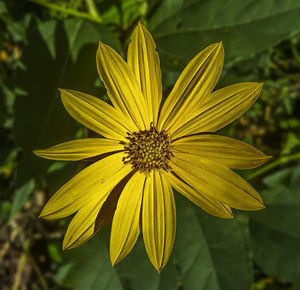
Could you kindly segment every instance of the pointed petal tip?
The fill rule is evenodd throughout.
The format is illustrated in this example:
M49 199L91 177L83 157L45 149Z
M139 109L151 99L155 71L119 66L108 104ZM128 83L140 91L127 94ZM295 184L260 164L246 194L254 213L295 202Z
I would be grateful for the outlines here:
M110 259L112 266L114 266L120 261L118 255L117 257L113 257L111 253L110 254Z
M158 273L159 275L164 267L164 265L153 265Z
M100 57L103 58L111 57L111 55L110 55L113 50L110 46L106 44L101 41L99 41L98 46L98 48L96 54L96 59ZM96 61L97 66L101 65L98 62L99 60Z
M208 213L206 214L211 215L218 218L223 219L233 219L234 217L235 216L231 213L227 212L228 213L220 215L216 215Z
M215 49L219 49L223 48L223 42L221 41L219 42L217 42L210 45L207 47L211 47L214 51Z
M110 248L110 259L112 266L114 266L123 260L127 255L126 253L126 255L122 254L122 251L118 253L118 252L113 253L111 249L111 245Z
M250 211L254 211L261 210L265 208L266 208L266 207L263 202L264 201L258 201L258 199L256 205L246 210Z
M63 95L67 93L68 92L67 89L59 88L58 87L58 91L61 98L63 98Z
M166 260L164 264L163 261L160 261L160 262L155 259L153 260L154 259L150 259L150 261L152 265L158 273L159 274L160 274L162 270L165 266L167 262Z
M259 90L260 92L262 90L264 83L260 82L261 83L257 83L257 87Z
M97 55L101 52L104 47L105 49L105 44L103 42L99 41L98 43L97 54L96 52Z
M40 218L47 219L47 213L45 213L45 207L47 206L44 206L38 217L40 220Z
M108 47L110 47L101 41L99 41L98 44L98 50L97 51L105 49Z
M67 241L66 237L65 235L63 242L62 249L64 251L69 250L76 247L75 245L75 247L73 246L75 241L69 238Z
M228 211L227 214L222 216L216 216L217 218L228 219L233 219L234 217L234 216L231 211L230 214Z
M221 40L219 43L219 49L220 47L222 57L224 58L225 51L224 50L223 42Z
M111 259L111 265L114 267L115 266L117 262L116 261Z
M210 45L210 47L214 50L224 52L224 48L223 43L222 41L218 42L217 42Z
M53 217L53 213L55 213L55 211L49 211L49 207L47 208L48 210L46 211L47 203L42 210L38 218L46 219L47 220L54 220L58 218L58 217L54 215Z
M38 217L40 219L50 219L48 218L47 218L47 214L45 214L44 215L43 210Z
M110 245L110 251L109 249L110 255L110 259L112 266L114 266L122 260L122 257L120 260L120 253L121 252L117 253L114 248Z
M248 81L250 82L243 82L235 84L238 85L243 86L246 90L246 88L249 89L260 89L262 88L264 83L260 82L254 82Z
M265 206L262 198L259 194L258 192L258 196L254 199L256 199L256 204L254 209L252 210L258 210L263 209L267 206Z
M242 82L235 85L240 85L242 90L248 91L252 91L256 97L257 98L260 94L262 90L264 84L260 82Z
M138 20L138 25L136 26L142 30L147 30L146 26L142 23L139 21Z
M251 86L251 88L256 89L260 91L261 91L264 84L261 82L247 82L244 84L247 84Z
M58 88L59 94L62 100L65 98L66 98L66 94L68 93L66 89L64 89Z
M213 50L215 50L215 52L223 57L224 57L224 49L223 42L221 41L219 42L212 45L214 45Z
M69 249L69 244L64 241L66 240L63 241L62 250L65 251Z
M273 158L273 156L271 155L267 155L263 153L262 154L261 163L260 163L256 166L260 166L264 164L269 161L269 160Z

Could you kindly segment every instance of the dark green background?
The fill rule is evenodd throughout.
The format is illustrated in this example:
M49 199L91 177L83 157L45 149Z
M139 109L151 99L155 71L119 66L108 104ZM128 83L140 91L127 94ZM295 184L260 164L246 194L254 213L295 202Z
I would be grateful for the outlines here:
M77 0L34 1L0 0L0 244L0 289L16 289L21 285L34 289L141 290L187 290L300 289L300 90L300 2L296 0L169 0L157 1L135 0ZM47 222L37 218L42 206L55 190L81 169L82 164L75 163L53 162L35 157L32 150L90 134L67 114L58 95L58 87L79 90L108 100L96 72L95 55L99 39L108 44L125 57L131 33L139 20L151 31L157 44L163 75L164 97L169 92L183 68L194 55L211 43L223 41L225 52L225 65L218 87L243 81L265 82L264 88L260 98L242 118L223 129L220 133L244 140L274 157L266 166L250 171L238 172L259 190L267 207L263 211L249 213L236 211L234 220L223 220L207 215L176 192L177 222L177 234L173 252L167 265L159 275L148 261L141 237L130 254L115 267L111 266L108 252L110 225L79 249L62 252L61 247L63 236L69 220Z

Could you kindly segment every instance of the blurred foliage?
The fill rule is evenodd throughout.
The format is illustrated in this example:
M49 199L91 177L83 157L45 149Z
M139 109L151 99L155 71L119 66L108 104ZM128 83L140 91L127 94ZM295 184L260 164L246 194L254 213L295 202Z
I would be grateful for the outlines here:
M296 0L225 0L161 0L29 0L0 0L0 256L0 289L87 289L138 290L249 289L253 290L300 289L300 167L300 2ZM267 206L265 210L253 213L235 212L235 220L223 220L207 215L176 193L178 229L174 248L170 261L160 275L156 273L146 256L141 237L130 255L115 267L111 266L108 254L109 226L80 248L65 252L60 249L68 219L50 222L39 220L38 215L45 201L83 165L75 163L53 162L35 157L32 153L33 149L52 145L78 137L85 137L92 134L78 125L65 111L58 96L57 88L70 88L92 94L108 101L105 90L96 73L95 54L99 39L108 44L125 56L131 33L138 21L143 22L153 34L160 55L163 74L164 96L168 94L184 66L201 49L214 42L223 41L226 55L224 71L218 87L242 81L259 81L265 84L261 97L245 115L220 132L250 142L274 158L269 163L258 169L240 173L260 191Z

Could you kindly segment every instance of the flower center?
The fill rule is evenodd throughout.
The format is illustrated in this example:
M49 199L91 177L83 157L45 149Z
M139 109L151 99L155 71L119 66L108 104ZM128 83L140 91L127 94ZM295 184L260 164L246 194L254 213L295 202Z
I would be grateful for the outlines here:
M169 172L170 168L168 165L168 162L173 155L171 151L171 141L168 135L164 130L160 132L151 124L150 129L131 133L127 133L129 137L125 137L129 140L129 143L124 143L124 147L127 154L127 156L123 158L123 163L131 163L133 168L142 172L148 173L154 169L158 170L163 169Z

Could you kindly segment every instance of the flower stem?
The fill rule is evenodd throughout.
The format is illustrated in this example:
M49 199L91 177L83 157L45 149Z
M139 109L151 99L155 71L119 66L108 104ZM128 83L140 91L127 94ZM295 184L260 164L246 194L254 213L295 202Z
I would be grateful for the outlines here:
M87 0L85 1L90 15L94 16L92 17L100 18L100 15L99 14L96 6L94 0Z
M102 20L100 16L95 16L94 14L84 13L86 12L81 12L67 8L51 3L49 3L43 0L27 0L29 1L39 5L42 6L46 7L50 9L58 11L80 18L89 20L94 22L101 23L102 23ZM94 10L93 13L95 12Z
M273 162L266 165L252 173L249 174L246 178L249 180L253 179L261 175L262 175L276 167L282 164L284 164L290 162L290 161L300 159L300 152L291 155L285 156L283 156Z

